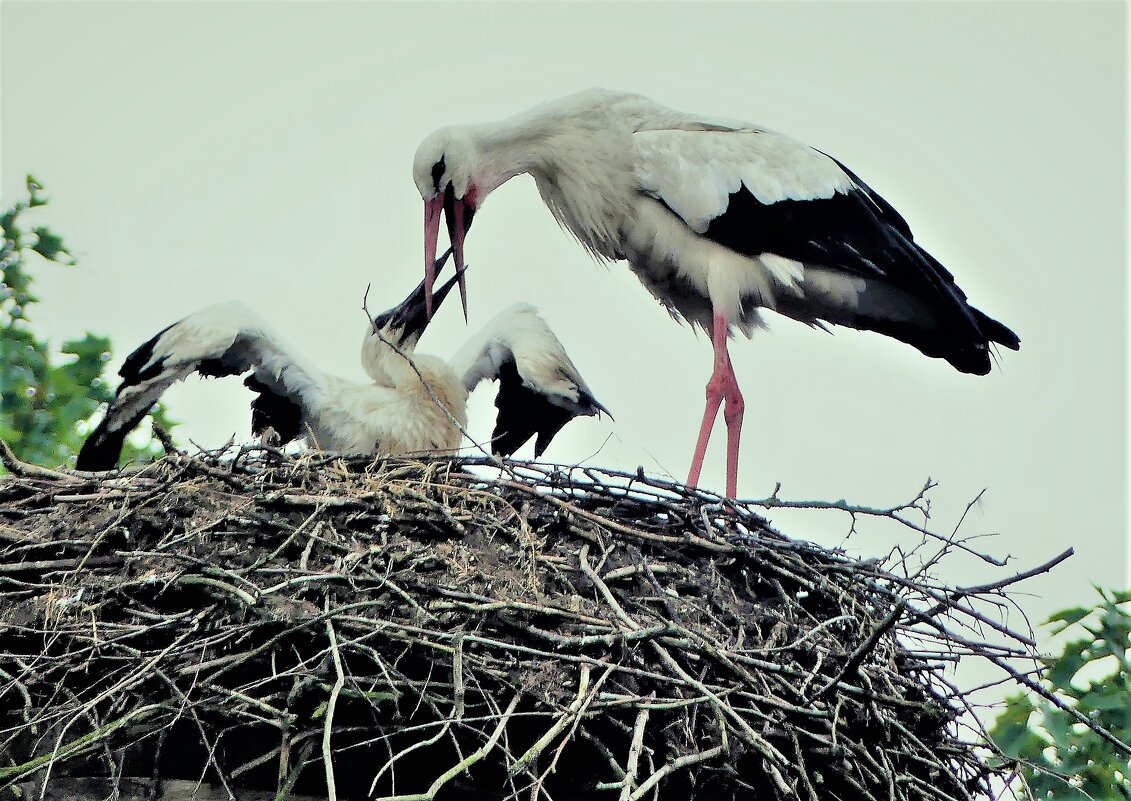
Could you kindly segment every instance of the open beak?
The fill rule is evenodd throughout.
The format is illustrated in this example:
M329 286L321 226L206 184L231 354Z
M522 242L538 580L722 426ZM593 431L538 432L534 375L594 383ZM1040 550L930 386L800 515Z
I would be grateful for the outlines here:
M431 319L432 311L437 310L454 285L462 280L462 273L457 273L438 288L434 294L428 291L427 280L421 282L403 302L390 312L394 326L404 329L401 338L405 342L412 336L422 334ZM452 251L450 247L440 258L431 263L433 268L430 272L434 276L441 271Z
M433 312L433 288L436 276L436 254L441 212L443 212L447 226L452 250L455 256L456 276L459 286L465 322L468 316L466 286L464 275L465 263L463 250L465 237L474 216L474 208L465 200L456 198L450 183L444 193L425 201L425 311L430 317Z

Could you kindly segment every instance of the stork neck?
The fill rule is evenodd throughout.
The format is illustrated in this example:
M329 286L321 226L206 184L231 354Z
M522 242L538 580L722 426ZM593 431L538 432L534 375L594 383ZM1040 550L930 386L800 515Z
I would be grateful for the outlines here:
M469 165L468 173L452 178L457 192L465 192L480 204L489 193L513 177L525 173L532 175L544 201L556 218L595 256L610 259L622 258L619 242L622 230L632 225L629 218L634 212L636 187L631 136L633 117L617 113L618 105L630 101L633 97L596 90L551 102L503 120L448 129L449 152L466 149L449 160L452 165Z
M527 124L525 120L513 118L499 123L475 125L468 127L468 134L475 144L477 152L477 167L472 179L480 199L512 178L526 173L537 175L545 170L546 165L544 144L549 135L540 125Z
M409 380L416 380L416 376L409 361L412 357L413 348L401 346L401 353L396 352L390 345L384 342L369 330L363 342L361 358L363 368L373 381L379 385L394 388L402 386Z
M543 199L557 220L568 229L595 255L610 259L620 258L618 240L627 215L633 213L635 188L631 157L631 144L624 132L603 125L601 115L568 116L551 109L528 113L488 129L481 153L489 165L487 174L500 176L495 186L520 173L529 173L533 176Z

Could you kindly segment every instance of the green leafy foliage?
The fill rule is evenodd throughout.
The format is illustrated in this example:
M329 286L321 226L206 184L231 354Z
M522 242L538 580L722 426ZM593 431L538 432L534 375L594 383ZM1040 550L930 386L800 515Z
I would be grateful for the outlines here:
M23 461L54 467L72 460L86 435L87 421L103 403L113 399L103 373L112 353L109 339L89 332L82 338L64 342L58 351L62 358L53 358L49 342L36 335L28 309L41 300L32 293L33 280L28 268L48 261L68 268L76 264L60 236L42 225L26 226L20 216L49 202L41 185L31 176L26 177L27 199L15 203L0 215L4 238L0 256L0 436ZM146 461L161 455L162 447L156 439L135 443L128 441L123 454L126 461ZM166 429L172 426L161 406L154 409L153 420Z
M1010 698L990 734L1003 754L1021 761L1021 772L1033 794L1037 799L1119 801L1131 800L1131 757L1048 701L1023 695ZM1101 600L1093 609L1075 608L1059 612L1046 621L1057 635L1070 630L1086 635L1068 642L1060 656L1048 659L1043 685L1094 723L1131 745L1131 592L1106 592L1100 589Z

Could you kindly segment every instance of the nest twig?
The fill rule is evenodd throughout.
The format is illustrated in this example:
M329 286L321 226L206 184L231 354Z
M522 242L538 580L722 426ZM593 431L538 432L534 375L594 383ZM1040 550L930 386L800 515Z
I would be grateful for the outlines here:
M353 460L319 455L293 459L268 449L244 448L233 458L172 456L134 473L101 478L64 471L29 471L0 481L0 789L42 799L71 779L103 782L101 797L144 784L137 797L158 798L179 782L215 784L224 797L437 799L456 790L471 798L606 798L624 801L670 797L800 799L969 799L987 793L993 769L956 724L964 699L940 677L942 668L967 655L993 659L1008 673L1010 659L1033 657L1032 642L979 609L1015 579L965 589L788 538L773 530L753 507L639 474L511 462L503 473L488 459ZM990 625L994 639L974 633Z

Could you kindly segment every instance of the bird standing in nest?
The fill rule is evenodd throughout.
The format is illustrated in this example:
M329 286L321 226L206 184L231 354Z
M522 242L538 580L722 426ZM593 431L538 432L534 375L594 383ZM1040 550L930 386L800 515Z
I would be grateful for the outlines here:
M915 242L908 224L894 208L836 159L783 135L757 125L679 112L635 94L594 89L561 98L498 122L442 128L420 143L413 165L414 181L425 203L425 290L430 293L441 213L445 216L458 270L462 270L464 237L487 195L517 174L530 174L553 216L599 259L626 260L639 279L673 316L701 327L711 337L714 353L713 371L706 388L706 405L687 483L697 483L711 430L722 403L728 432L727 496L736 496L739 443L744 404L726 344L734 327L748 336L762 323L758 310L765 307L817 328L832 324L877 332L910 344L928 356L942 358L963 373L988 373L991 342L1016 350L1020 340L1009 328L973 307L945 267Z
M498 380L497 417L492 440L492 452L507 457L536 434L535 453L539 457L557 431L575 416L608 413L592 394L554 333L531 305L519 304L499 313L449 361L414 351L427 325L426 288L423 281L402 303L373 319L362 344L362 365L372 381L361 383L326 374L291 347L249 308L238 302L211 305L164 329L128 356L119 373L123 381L105 416L80 449L76 466L79 470L102 471L116 467L124 441L169 386L195 372L208 378L250 373L243 383L257 394L251 404L253 434L272 434L282 445L297 439L327 451L390 455L459 449L466 425L467 395L484 379ZM434 293L437 308L458 279L456 275Z

